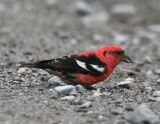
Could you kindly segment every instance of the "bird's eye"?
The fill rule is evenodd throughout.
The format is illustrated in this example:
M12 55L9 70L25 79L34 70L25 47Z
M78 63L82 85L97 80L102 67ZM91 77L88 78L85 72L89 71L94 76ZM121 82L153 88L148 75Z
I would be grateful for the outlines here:
M124 53L123 51L118 51L120 52L116 52L116 55L120 56L125 54Z
M106 56L107 52L108 51L104 51L103 54L103 56Z

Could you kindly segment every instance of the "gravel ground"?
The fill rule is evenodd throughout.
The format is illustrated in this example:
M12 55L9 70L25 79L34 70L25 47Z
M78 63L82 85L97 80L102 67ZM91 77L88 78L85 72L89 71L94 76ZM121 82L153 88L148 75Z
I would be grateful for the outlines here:
M99 124L159 124L160 122L160 60L160 17L160 0L103 0L99 1L93 0L21 0L0 0L0 89L0 123L3 124ZM109 79L99 84L95 85L97 91L90 91L86 90L81 86L67 86L56 77L42 70L34 69L17 69L17 63L24 62L30 62L38 60L49 59L82 51L94 49L109 44L116 44L125 48L134 61L133 65L120 64Z

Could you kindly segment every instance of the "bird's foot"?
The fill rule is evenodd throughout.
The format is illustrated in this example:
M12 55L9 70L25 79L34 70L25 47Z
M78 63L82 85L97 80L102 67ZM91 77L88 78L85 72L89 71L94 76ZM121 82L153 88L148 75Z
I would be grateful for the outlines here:
M97 90L97 88L92 86L84 85L83 87L88 90Z

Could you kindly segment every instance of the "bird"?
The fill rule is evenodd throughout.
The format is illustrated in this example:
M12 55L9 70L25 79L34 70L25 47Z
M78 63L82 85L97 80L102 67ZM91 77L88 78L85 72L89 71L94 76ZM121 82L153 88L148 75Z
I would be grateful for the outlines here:
M19 67L36 68L52 71L55 75L59 76L62 80L68 80L66 81L70 83L68 84L77 85L79 84L86 87L89 87L102 81L108 78L112 73L116 67L120 62L131 63L133 63L132 59L127 55L124 49L119 46L115 45L109 45L101 47L95 50L86 51L75 54L70 55L52 59L39 61L31 63L24 63Z

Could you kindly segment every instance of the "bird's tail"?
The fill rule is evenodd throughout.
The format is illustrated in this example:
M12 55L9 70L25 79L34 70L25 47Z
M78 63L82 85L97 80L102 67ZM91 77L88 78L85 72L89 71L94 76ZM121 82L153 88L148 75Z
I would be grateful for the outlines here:
M34 62L36 63L24 63L19 66L20 67L33 68L39 68L38 63Z
M45 61L41 61L30 63L23 63L19 66L20 68L24 67L29 68L38 68L45 69L49 68L50 64L49 64L51 60L43 60Z

